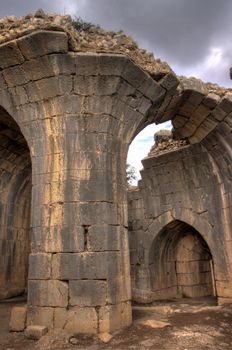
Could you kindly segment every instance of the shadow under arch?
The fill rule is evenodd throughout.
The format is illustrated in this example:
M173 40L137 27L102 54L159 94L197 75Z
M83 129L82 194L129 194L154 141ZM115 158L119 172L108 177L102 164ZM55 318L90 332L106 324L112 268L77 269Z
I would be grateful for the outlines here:
M0 299L6 298L22 294L27 290L28 261L30 250L30 216L31 204L32 172L30 153L28 145L17 123L4 108L0 105L0 194L1 192L0 201Z
M200 233L192 226L180 220L174 220L169 223L161 230L152 243L149 255L150 284L151 286L151 296L153 300L176 298L189 297L216 296L213 261L213 257L207 244Z

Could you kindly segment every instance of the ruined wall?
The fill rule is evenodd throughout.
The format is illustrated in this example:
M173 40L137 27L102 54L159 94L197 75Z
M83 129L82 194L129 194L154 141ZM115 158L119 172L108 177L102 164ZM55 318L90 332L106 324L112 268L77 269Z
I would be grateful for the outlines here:
M151 296L150 264L151 248L155 237L165 226L174 220L185 222L196 229L203 237L213 257L217 290L217 296L231 297L230 278L230 206L231 170L230 129L231 95L227 96L227 91L212 87L191 79L178 79L169 66L137 47L136 43L122 33L108 33L97 27L92 27L87 31L74 29L70 17L64 16L45 15L41 10L35 16L29 15L20 19L8 18L1 20L0 31L0 121L4 119L0 137L2 163L2 192L0 217L2 253L2 266L4 287L3 296L21 293L25 288L26 267L29 250L28 297L27 324L45 325L49 328L60 328L77 333L110 332L129 325L132 320L127 208L125 167L128 148L135 135L147 125L173 119L176 135L184 138L188 134L190 143L200 143L169 154L150 158L145 161L140 190L131 194L131 206L130 215L132 270L134 291L143 299ZM15 132L5 144L4 125ZM6 124L6 120L14 119L16 126ZM16 277L16 263L23 261ZM15 140L19 134L23 141L18 144ZM218 155L223 149L223 157ZM191 261L191 253L186 261Z
M221 302L225 302L226 298L230 299L232 294L231 285L231 224L232 220L231 213L231 195L232 191L231 182L231 115L217 126L200 144L185 146L177 150L155 155L151 155L143 161L142 179L139 184L139 189L128 193L129 212L130 244L134 296L136 300L145 301L154 298L161 298L178 296L177 281L166 281L168 270L162 272L161 256L155 256L156 246L168 244L165 240L165 229L167 233L167 225L178 220L192 226L202 237L209 248L213 261L214 276L216 284L216 294ZM154 286L156 277L160 282Z
M165 73L159 75L159 83L154 80L126 56L114 54L76 53L70 50L70 38L65 32L37 31L0 46L0 104L17 123L28 145L32 168L31 229L31 251L29 259L27 325L34 324L44 325L50 328L63 328L69 331L86 333L109 332L131 324L131 295L127 225L127 210L125 168L128 146L140 126L147 122L146 117L148 109L154 104L158 103L168 94L168 85L165 89ZM173 73L167 73L168 79L173 75L173 82L178 83ZM14 280L7 289L14 288Z

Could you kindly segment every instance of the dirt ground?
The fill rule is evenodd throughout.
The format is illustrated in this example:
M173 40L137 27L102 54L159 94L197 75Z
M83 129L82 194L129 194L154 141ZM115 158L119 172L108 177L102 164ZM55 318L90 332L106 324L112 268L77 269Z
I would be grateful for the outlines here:
M70 344L70 336L61 331L46 335L38 341L29 340L25 338L23 333L9 333L8 328L10 311L12 306L19 305L23 302L19 300L10 300L0 304L0 350L56 350L65 349L91 350L104 349L108 350L112 349L137 349L141 350L145 349L166 350L215 350L232 349L232 305L224 306L217 306L215 300L207 298L208 299L189 299L175 300L164 302L157 302L147 306L135 305L133 308L133 325L127 329L115 334L109 343L103 343L97 337L81 336L76 336L74 339L75 345Z

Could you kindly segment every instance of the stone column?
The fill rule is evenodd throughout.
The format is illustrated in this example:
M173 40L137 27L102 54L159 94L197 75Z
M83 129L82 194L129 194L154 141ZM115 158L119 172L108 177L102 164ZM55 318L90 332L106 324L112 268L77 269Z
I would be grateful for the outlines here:
M30 257L29 292L29 323L46 323L49 327L62 328L70 331L91 333L112 331L131 324L131 296L129 254L127 231L127 214L125 172L126 157L128 145L137 126L143 120L145 111L151 106L151 100L135 87L154 87L162 97L163 89L124 56L75 54L71 57L75 63L75 71L72 90L60 98L56 98L54 116L44 122L45 135L41 148L45 153L35 159L33 197L37 204L33 209L33 252Z
M19 104L18 117L30 146L32 161L32 251L29 264L28 305L27 324L45 325L51 328L60 328L77 333L82 332L87 333L110 332L131 324L131 296L129 254L127 231L127 214L125 166L128 146L137 130L147 123L146 116L149 108L164 98L166 90L123 55L89 54L68 52L66 35L62 33L46 33L42 31L17 40L17 45L23 54L22 62L16 68L21 92Z

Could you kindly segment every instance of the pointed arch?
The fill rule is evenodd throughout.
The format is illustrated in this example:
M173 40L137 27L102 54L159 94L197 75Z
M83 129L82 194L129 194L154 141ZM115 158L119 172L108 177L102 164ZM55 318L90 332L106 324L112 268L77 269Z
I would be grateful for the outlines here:
M152 299L163 299L183 297L196 297L207 296L216 294L215 288L213 264L213 258L208 245L200 233L192 226L180 220L173 220L166 225L154 239L150 249L149 258L149 264L151 284Z

